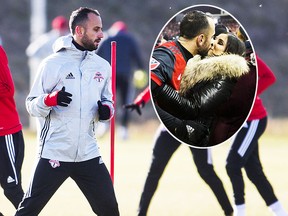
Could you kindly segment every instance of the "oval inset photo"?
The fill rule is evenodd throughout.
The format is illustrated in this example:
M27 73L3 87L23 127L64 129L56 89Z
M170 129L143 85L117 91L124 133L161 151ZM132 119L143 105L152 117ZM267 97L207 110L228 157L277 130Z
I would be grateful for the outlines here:
M150 65L150 89L153 105L158 117L170 134L180 141L196 148L205 148L214 146L222 143L233 136L244 124L248 117L255 97L257 82L257 70L253 46L245 29L232 14L220 8L210 5L195 5L180 11L171 18L160 31L151 54Z

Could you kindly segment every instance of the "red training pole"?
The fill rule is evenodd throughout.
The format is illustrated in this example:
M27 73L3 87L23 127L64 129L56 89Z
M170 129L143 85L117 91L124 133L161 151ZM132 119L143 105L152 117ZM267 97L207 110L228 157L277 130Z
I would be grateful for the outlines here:
M116 110L116 45L117 45L116 41L112 41L111 44L111 59L112 77L112 92L113 96L112 98L114 102L114 115L110 123L111 128L110 137L110 142L111 146L110 153L110 174L113 184L114 182L114 163L115 137L115 128Z

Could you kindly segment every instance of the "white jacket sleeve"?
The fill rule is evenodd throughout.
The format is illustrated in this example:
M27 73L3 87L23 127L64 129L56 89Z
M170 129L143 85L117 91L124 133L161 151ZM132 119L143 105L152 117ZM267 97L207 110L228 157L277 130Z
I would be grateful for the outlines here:
M28 112L31 116L38 117L45 117L49 114L52 109L52 107L47 106L44 102L44 98L50 93L51 93L59 81L57 82L58 79L57 74L55 69L55 66L53 70L49 69L52 68L51 65L47 64L46 61L45 61L40 64L35 80L29 94L26 99L26 108Z

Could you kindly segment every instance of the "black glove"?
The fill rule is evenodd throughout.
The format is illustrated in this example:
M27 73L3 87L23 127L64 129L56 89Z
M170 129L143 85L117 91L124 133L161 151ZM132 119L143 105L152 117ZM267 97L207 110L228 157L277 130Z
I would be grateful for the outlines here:
M175 135L180 139L186 143L194 146L203 147L207 146L209 139L209 130L207 126L199 122L187 120L182 120L181 124L177 127L175 129Z
M58 105L60 106L67 107L69 103L73 100L71 98L72 96L73 95L68 92L65 92L65 88L63 85L63 88L59 91L57 91L53 92L45 97L44 102L47 106L54 106Z
M140 104L136 103L129 104L123 105L123 108L128 109L132 110L130 111L136 110L136 112L140 115L142 114L141 109L142 108L145 106L145 102L143 101L141 101Z
M65 87L63 87L58 93L57 101L57 105L67 107L69 103L70 104L72 100L72 98L71 100L72 94L68 92L65 92Z
M109 106L104 104L104 106L100 100L96 103L98 104L99 120L108 120L110 118L111 114L110 108Z

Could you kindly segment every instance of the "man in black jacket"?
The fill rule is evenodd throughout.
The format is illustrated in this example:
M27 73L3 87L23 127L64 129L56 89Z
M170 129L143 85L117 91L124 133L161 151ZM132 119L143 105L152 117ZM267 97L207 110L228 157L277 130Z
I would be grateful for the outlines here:
M198 53L202 56L207 55L211 45L211 40L215 32L215 27L213 19L206 14L200 11L191 11L184 16L180 24L180 32L179 39L164 43L158 47L153 51L150 69L151 71L151 91L155 107L160 118L169 131L178 138L187 143L198 143L202 140L204 140L207 133L206 127L198 123L188 120L180 120L179 117L175 119L175 115L181 113L189 113L189 119L195 118L198 114L200 107L199 101L195 100L188 100L180 96L177 92L180 87L180 81L188 60Z

